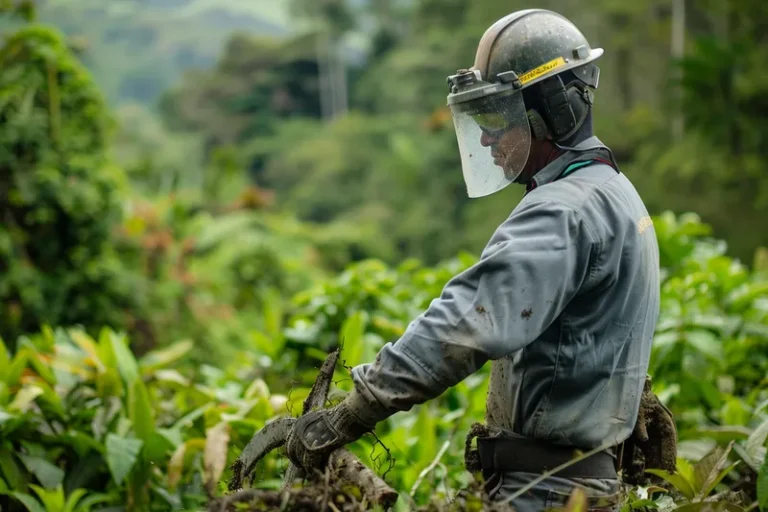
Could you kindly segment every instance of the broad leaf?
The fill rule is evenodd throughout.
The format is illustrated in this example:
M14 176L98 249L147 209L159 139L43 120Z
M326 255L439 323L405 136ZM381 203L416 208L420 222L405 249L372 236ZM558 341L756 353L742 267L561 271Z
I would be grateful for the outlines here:
M34 369L49 385L56 385L56 377L49 367L42 359L37 349L30 345L28 348L28 362Z
M280 293L273 289L265 293L263 310L264 326L266 333L273 341L274 353L278 353L282 350L283 346L282 322L283 316L282 299Z
M0 339L0 382L5 382L8 374L11 361L7 348L1 336Z
M0 471L11 488L19 489L24 487L24 482L23 477L24 473L19 467L14 459L12 449L9 442L0 446Z
M114 480L118 484L122 484L128 474L132 469L137 461L138 455L143 445L143 441L139 439L120 437L114 434L109 433L106 440L107 463Z
M97 345L92 338L82 331L73 329L68 333L70 337L78 347L86 353L90 358L90 363L100 371L104 371L105 366L100 357Z
M758 464L760 460L756 460L760 450L765 444L766 440L768 437L768 420L766 420L755 429L748 439L746 445L746 450L749 456Z
M31 495L19 492L13 492L11 495L23 504L29 512L47 512L45 508L33 497Z
M76 509L78 503L81 499L87 492L85 489L79 488L72 491L67 497L66 503L63 512L74 512Z
M693 499L696 493L691 483L680 474L678 473L672 474L664 470L656 469L647 469L646 473L652 474L661 478L669 483L689 500Z
M109 332L107 335L113 351L120 374L128 386L139 378L139 371L137 362L133 354L125 342L125 338L117 335L115 333Z
M347 366L356 366L363 362L363 336L366 324L365 313L361 311L357 311L345 319L341 329L339 342L342 346L342 359Z
M27 367L28 359L28 352L25 348L18 351L11 362L6 374L5 382L8 387L11 387L17 385L25 368Z
M43 394L44 390L40 387L36 385L27 385L22 388L8 407L10 411L26 412L29 408L31 403L37 398Z
M694 466L695 482L697 490L696 499L700 500L707 496L711 491L717 485L733 466L726 468L728 457L732 449L734 443L732 440L724 450L718 447L700 461Z
M183 437L182 433L179 429L171 428L159 428L155 431L160 435L170 444L172 448L176 448L183 443Z
M128 406L129 417L133 425L134 431L137 437L146 443L148 443L154 434L154 420L152 407L147 389L143 382L137 378L132 383L129 389Z
M163 349L151 351L144 356L139 362L139 366L145 375L152 371L169 365L183 358L194 346L193 342L189 340L184 340L175 343Z
M719 473L713 474L711 479L708 483L706 487L702 489L700 494L703 499L708 496L723 479L727 475L737 466L740 464L740 460L723 469Z
M17 455L29 472L32 473L43 486L48 489L54 489L61 484L64 478L65 474L63 470L43 458L19 453Z
M213 493L215 486L224 470L226 466L230 427L226 422L220 422L212 428L207 431L204 454L204 481L209 493Z
M46 510L51 511L59 511L64 509L65 504L64 493L62 485L60 484L54 489L49 490L33 484L30 486L38 496L39 499L43 504Z
M765 459L758 473L756 488L757 486L757 492L758 504L761 512L768 512L768 455L767 453Z
M87 496L78 502L76 508L75 506L74 512L90 512L92 507L97 504L111 501L113 498L108 494L99 493L97 494L91 494Z

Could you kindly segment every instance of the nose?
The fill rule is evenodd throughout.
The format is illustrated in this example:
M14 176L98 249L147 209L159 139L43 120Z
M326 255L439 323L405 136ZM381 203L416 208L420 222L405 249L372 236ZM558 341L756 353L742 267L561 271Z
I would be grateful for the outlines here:
M494 136L487 132L488 131L483 130L481 136L480 141L482 146L484 147L488 147L495 143L497 141L497 137Z

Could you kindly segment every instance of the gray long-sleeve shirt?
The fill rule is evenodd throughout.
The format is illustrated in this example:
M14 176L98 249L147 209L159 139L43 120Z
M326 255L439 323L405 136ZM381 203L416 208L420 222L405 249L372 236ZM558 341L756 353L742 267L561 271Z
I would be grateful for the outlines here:
M563 177L562 172L578 166L572 163L586 159L584 154L570 151L562 155L534 176L535 188L529 191L503 224L497 228L477 263L450 280L425 312L412 321L400 339L383 347L374 361L352 369L355 388L349 401L360 418L376 423L394 413L433 399L492 360L486 422L499 430L589 449L613 439L618 444L630 435L636 419L659 308L659 255L654 230L646 208L628 178L607 165L595 161ZM579 149L602 145L595 136L577 145Z

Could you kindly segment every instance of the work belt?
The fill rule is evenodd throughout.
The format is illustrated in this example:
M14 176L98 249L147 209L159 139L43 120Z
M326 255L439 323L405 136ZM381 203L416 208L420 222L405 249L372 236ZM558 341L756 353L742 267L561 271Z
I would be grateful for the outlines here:
M581 452L576 448L545 443L532 439L503 437L483 438L477 437L477 448L483 475L487 479L495 472L525 472L541 474L554 469L574 459ZM554 477L572 478L617 479L617 458L609 451L601 451L555 472Z

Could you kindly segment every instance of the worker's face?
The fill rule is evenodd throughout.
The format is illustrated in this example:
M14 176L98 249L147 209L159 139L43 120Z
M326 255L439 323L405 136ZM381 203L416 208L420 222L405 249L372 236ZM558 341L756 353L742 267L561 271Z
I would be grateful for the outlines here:
M462 170L469 197L481 197L495 192L516 181L518 176L525 166L531 140L529 123L523 99L519 92L512 90L457 104L451 108L462 162Z
M529 155L529 150L532 154L533 149L530 139L530 133L527 126L509 128L493 132L483 129L481 133L480 142L483 147L488 147L494 160L494 164L502 168L506 176L510 179L514 179L516 173L520 168L522 164L521 160L526 159L525 166L523 173L524 174L533 159Z

